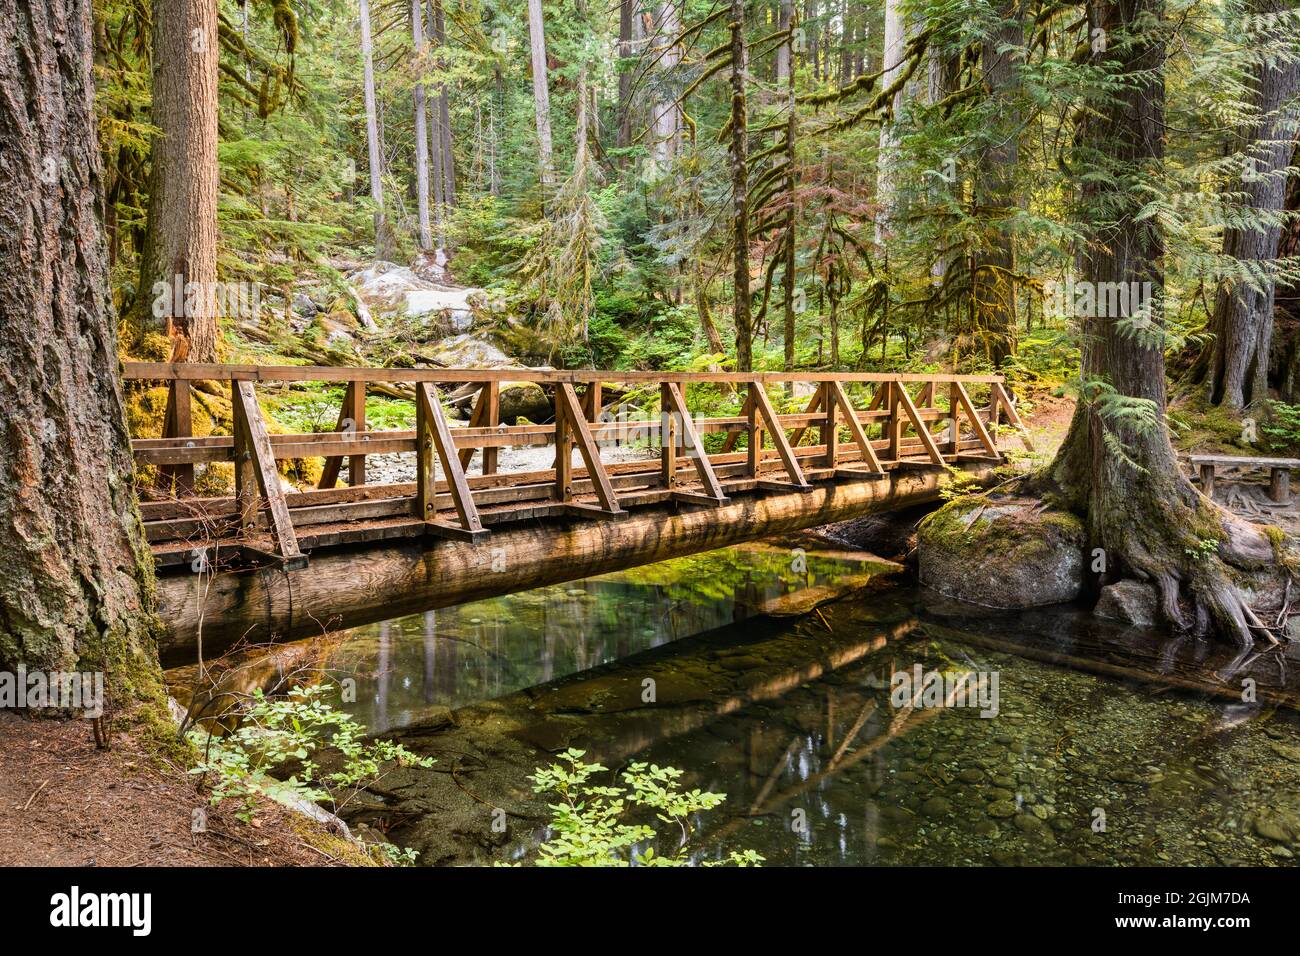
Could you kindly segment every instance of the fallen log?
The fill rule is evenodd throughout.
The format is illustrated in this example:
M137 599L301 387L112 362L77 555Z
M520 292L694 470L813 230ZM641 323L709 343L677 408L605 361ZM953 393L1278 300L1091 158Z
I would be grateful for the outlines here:
M933 470L898 470L876 480L820 483L808 491L734 497L724 506L679 509L670 503L639 508L623 521L578 518L566 525L500 527L482 542L424 539L312 554L309 568L290 572L275 566L250 571L162 576L157 581L159 612L166 627L158 646L164 667L192 663L200 652L210 659L243 640L254 643L295 639L631 567L857 517L875 511L906 507L938 500L944 473ZM993 463L969 463L961 466L979 480L991 481Z

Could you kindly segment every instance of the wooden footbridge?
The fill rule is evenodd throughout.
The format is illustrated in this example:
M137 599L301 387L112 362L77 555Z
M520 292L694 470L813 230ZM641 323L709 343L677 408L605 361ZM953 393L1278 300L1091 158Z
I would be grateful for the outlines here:
M1025 431L1001 377L859 373L710 373L357 368L128 363L127 381L166 384L170 392L162 437L133 438L135 461L160 469L155 491L142 494L142 517L158 567L163 615L180 644L217 631L231 638L264 628L279 637L357 623L381 609L385 616L573 578L932 499L946 468L987 471L1002 458L996 439L1000 423ZM270 434L257 392L319 382L340 383L345 393L333 432ZM233 408L233 434L194 436L191 410L195 387L228 392ZM550 397L551 422L502 422L501 391L518 383L533 383ZM414 430L369 430L365 402L368 390L407 397L416 405ZM414 452L414 482L367 483L367 456ZM235 494L215 497L194 495L196 464L233 462ZM326 461L318 488L286 492L276 462L313 457ZM499 470L499 449L550 444L558 449L545 470ZM729 392L740 412L730 416L694 417L690 412L692 389ZM468 423L452 425L440 387L476 396ZM243 570L202 584L204 605L194 610L192 584L177 572ZM628 443L644 447L647 458L607 462L601 450ZM379 542L389 542L387 567L365 551ZM799 391L806 396L801 412L777 410ZM311 603L310 622L304 623L302 601Z

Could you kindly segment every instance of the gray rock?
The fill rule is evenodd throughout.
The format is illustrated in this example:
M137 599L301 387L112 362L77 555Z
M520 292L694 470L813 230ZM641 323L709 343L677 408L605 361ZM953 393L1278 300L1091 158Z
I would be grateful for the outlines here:
M295 295L292 301L292 309L299 314L306 316L314 316L319 310L318 306L306 294L300 293Z
M499 407L501 421L510 424L515 424L518 418L523 417L534 423L543 423L553 418L553 404L539 385L532 382L503 383L500 390Z
M1294 837L1291 827L1286 819L1280 814L1266 810L1260 812L1256 818L1253 825L1254 831L1260 836L1279 843L1289 843Z
M920 808L922 813L929 817L936 818L940 818L948 816L951 811L951 802L944 798L939 796L934 796L923 802Z
M1136 626L1146 627L1153 626L1158 622L1158 607L1156 589L1147 583L1131 580L1123 580L1102 589L1100 598L1093 612L1095 616Z
M1085 532L1081 520L1069 513L1043 508L1040 501L1019 498L995 499L984 496L973 496L954 500L925 519L918 528L918 561L920 582L942 594L967 603L997 608L1025 608L1067 602L1078 598L1083 588Z

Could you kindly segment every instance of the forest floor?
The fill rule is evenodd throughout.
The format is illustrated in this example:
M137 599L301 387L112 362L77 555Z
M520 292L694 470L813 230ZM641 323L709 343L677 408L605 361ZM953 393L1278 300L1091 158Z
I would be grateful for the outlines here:
M194 779L182 768L157 754L141 735L130 729L115 731L110 750L96 750L90 722L84 719L29 719L11 711L0 711L0 862L9 866L287 866L355 865L368 862L352 845L315 822L268 802L248 825L235 818L233 805L214 808L196 790ZM193 832L196 809L206 813L203 832Z

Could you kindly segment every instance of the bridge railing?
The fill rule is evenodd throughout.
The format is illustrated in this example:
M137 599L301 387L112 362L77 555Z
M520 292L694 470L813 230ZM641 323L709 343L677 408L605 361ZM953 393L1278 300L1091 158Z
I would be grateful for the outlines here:
M126 380L166 384L169 395L162 436L133 438L135 460L159 467L157 492L142 504L147 533L161 564L192 561L193 542L238 540L238 550L296 566L306 563L297 538L302 528L313 528L312 544L346 543L417 531L476 540L489 525L542 516L622 518L629 508L659 502L717 507L739 492L810 490L817 481L882 479L899 468L940 467L966 459L998 459L995 425L1007 421L1029 442L1001 376L986 375L855 373L702 373L576 370L364 368L126 363ZM343 383L344 394L334 431L270 435L255 392L261 383ZM192 389L198 382L229 388L233 412L232 435L193 436ZM549 392L550 422L503 423L501 387L530 382ZM366 418L366 394L380 391L415 402L415 429L369 429ZM367 483L366 456L415 452L415 482ZM740 402L739 414L696 418L689 410L689 390L702 385L731 390ZM295 492L282 491L276 461L314 457L325 459L317 489ZM203 498L194 495L194 466L211 462L234 463L234 495ZM498 449L547 444L558 447L549 469L500 472ZM602 448L641 440L659 448L656 457L612 463L602 459ZM451 425L438 386L452 385L473 403L467 424ZM802 412L778 411L768 388L779 385L804 396ZM658 414L628 413L625 388L643 397L658 392ZM338 487L346 458L347 487ZM478 454L478 473L469 473Z

